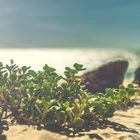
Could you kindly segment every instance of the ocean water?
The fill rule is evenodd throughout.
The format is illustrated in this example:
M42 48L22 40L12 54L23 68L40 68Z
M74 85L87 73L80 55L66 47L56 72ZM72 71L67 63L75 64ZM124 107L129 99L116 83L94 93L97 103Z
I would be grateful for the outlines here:
M84 65L87 69L87 71L95 69L102 65L111 61L120 60L124 59L129 61L129 66L128 70L126 74L126 78L131 79L133 79L134 72L136 68L140 65L140 52L136 51L119 49L107 49L83 48L79 48L75 49L69 48L56 48L50 49L45 48L47 49L0 49L0 61L4 63L4 64L8 64L10 63L10 59L13 59L15 63L19 65L20 66L26 65L37 71L37 70L41 70L45 63L46 64L51 65L49 66L55 67L58 73L63 74L63 72L65 68L65 66L71 66L75 63L79 63Z

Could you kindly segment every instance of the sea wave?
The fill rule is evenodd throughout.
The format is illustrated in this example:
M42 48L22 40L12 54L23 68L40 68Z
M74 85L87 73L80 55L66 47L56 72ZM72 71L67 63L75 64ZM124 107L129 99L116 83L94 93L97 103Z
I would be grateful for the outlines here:
M47 49L0 49L0 61L7 64L7 62L8 64L10 59L14 59L15 63L21 66L25 65L30 66L35 70L41 70L45 63L46 64L56 68L58 73L62 74L65 68L65 66L71 66L75 63L80 63L84 65L87 69L88 71L91 70L95 69L103 64L107 63L111 61L120 60L124 59L129 61L129 67L127 72L126 75L127 78L132 78L135 70L140 64L139 55L134 52L129 50L117 49L105 49L81 48L72 49L59 48L55 48L51 49L49 48Z

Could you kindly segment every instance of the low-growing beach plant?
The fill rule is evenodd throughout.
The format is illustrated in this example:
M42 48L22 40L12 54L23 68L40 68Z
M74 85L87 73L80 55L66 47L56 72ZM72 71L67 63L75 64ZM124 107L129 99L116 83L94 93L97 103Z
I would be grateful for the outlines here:
M13 121L20 123L38 125L45 125L43 126L52 125L56 125L64 127L69 127L80 128L91 123L95 124L100 120L105 120L108 118L113 116L115 110L119 109L123 107L127 107L132 97L136 91L132 84L129 84L127 88L121 85L118 89L106 89L105 93L98 93L92 94L87 91L81 83L83 79L79 74L79 72L85 70L83 65L75 63L72 68L68 67L65 68L64 75L62 76L56 73L56 69L53 68L45 64L42 70L37 72L26 66L21 67L17 66L11 59L10 65L4 65L0 62L0 118L2 119L9 118Z

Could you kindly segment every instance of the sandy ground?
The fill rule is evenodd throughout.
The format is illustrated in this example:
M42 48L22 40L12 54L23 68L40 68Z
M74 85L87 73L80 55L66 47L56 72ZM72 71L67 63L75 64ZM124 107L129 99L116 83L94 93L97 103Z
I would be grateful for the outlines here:
M38 130L34 127L33 126L21 125L16 124L16 125L9 124L9 128L10 129L1 131L0 136L0 140L46 140L140 140L140 96L136 96L135 98L134 96L134 102L135 100L134 106L125 111L120 110L116 111L113 117L108 120L110 121L106 124L103 125L105 126L101 128L93 129L91 128L90 130L83 132L79 132L75 135L74 136L71 134L67 135L58 133L43 129L39 130ZM125 81L123 84L126 86L131 81Z
M109 123L103 128L99 128L94 130L92 129L88 131L83 132L79 132L75 137L71 136L63 135L59 133L52 132L44 129L38 130L33 127L29 127L25 125L13 125L9 126L9 130L7 131L4 130L1 135L0 140L45 140L89 140L93 139L91 140L140 140L140 98L138 95L135 100L136 100L136 102L134 106L126 111L121 111L123 110L116 111L114 117L110 118Z

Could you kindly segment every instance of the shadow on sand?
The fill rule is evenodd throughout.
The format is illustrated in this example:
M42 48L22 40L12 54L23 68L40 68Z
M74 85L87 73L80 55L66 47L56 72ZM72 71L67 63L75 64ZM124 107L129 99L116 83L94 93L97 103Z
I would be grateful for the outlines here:
M139 133L134 129L129 128L124 125L114 122L106 120L107 121L102 121L98 122L97 126L94 124L96 123L88 125L83 127L84 128L78 129L67 128L56 126L57 125L43 127L37 126L38 130L44 129L54 132L64 135L65 135L69 137L77 137L86 136L84 135L89 136L90 139L94 139L103 140L103 138L99 135L95 133L93 133L89 134L88 132L92 130L96 130L97 128L101 129L110 128L114 129L116 131L120 131L134 133ZM5 121L1 121L0 124L0 140L6 140L6 136L2 134L4 130L8 130L9 129L8 127L8 123Z
M7 121L2 121L1 119L0 124L0 140L6 140L7 139L5 135L2 134L4 130L8 130L9 128L8 129L8 125Z
M44 128L42 129L46 129L50 131L55 132L60 134L65 135L69 137L80 137L86 135L90 136L88 137L92 139L93 139L93 138L101 140L103 140L103 138L99 135L95 133L91 134L86 133L88 134L84 133L87 132L88 132L92 130L96 130L97 128L101 129L110 128L114 129L116 131L128 132L137 134L138 132L134 129L129 128L124 125L114 122L106 120L107 121L100 121L98 124L98 126L92 125L93 124L86 126L82 127L84 128L79 129L65 128L57 126L47 126ZM38 127L39 130L43 128L39 127Z

